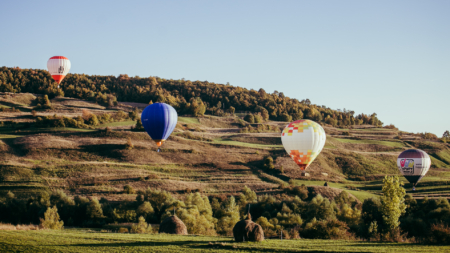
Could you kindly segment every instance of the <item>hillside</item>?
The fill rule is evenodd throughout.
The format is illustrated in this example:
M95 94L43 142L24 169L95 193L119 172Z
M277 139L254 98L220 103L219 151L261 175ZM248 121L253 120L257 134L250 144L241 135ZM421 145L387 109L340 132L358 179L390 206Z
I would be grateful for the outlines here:
M361 200L378 194L381 189L381 179L386 175L398 174L395 160L401 151L410 148L421 148L432 156L432 168L413 194L416 198L450 196L448 186L450 167L450 150L448 144L423 139L418 135L402 132L400 139L398 130L367 125L356 125L345 128L337 128L330 125L323 125L328 137L325 148L309 169L310 176L301 178L296 165L282 148L279 131L289 122L271 121L255 124L242 123L242 114L218 116L179 117L179 123L160 153L156 152L156 146L145 132L131 129L137 122L130 119L100 124L91 128L38 127L33 123L37 118L61 116L72 118L83 116L86 110L93 114L115 113L119 111L132 112L139 108L145 108L146 104L119 102L115 107L105 107L92 102L71 98L57 97L51 100L54 109L32 112L35 105L35 95L24 93L20 94L2 93L0 97L0 106L4 108L16 108L1 112L0 143L0 194L12 191L19 196L30 196L38 192L61 189L71 195L79 195L103 197L111 201L132 200L136 195L123 193L124 186L129 185L138 191L150 188L163 189L175 194L198 191L210 196L237 195L245 185L259 194L278 194L284 191L283 187L289 184L312 186L321 186L327 181L338 192L344 188ZM264 159L269 156L273 157L275 170L264 169ZM309 187L310 192L319 192L331 198L338 194L321 192L320 188ZM260 126L265 124L264 131L252 132ZM128 138L133 143L133 149L127 149ZM405 184L409 192L411 185Z

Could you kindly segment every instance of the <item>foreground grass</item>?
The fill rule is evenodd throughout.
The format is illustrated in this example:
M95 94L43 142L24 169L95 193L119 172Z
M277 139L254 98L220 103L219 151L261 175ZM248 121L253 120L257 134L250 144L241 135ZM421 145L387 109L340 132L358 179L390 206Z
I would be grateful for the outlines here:
M259 243L246 242L242 243L234 243L230 237L186 236L180 236L160 234L146 235L110 233L103 233L86 230L68 229L60 231L0 231L0 252L122 252L239 252L446 252L450 251L450 246L432 246L402 243L382 243L355 241L333 240L312 240L308 239L292 240L269 240Z

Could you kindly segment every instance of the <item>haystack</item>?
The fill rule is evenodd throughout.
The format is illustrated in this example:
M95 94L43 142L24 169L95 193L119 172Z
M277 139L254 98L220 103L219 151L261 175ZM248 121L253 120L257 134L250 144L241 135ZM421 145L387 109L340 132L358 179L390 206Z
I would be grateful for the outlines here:
M187 229L184 223L176 216L171 216L167 218L160 224L159 231L159 233L178 234L179 235L186 235L188 234Z
M258 224L252 221L250 213L248 213L247 218L236 223L236 224L233 229L233 233L235 240L235 241L239 242L246 241L263 241L264 239L264 233L262 227Z

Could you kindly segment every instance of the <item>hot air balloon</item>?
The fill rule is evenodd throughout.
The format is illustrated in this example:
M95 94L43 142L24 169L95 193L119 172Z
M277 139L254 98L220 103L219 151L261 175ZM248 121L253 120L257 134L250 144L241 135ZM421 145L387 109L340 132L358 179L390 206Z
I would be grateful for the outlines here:
M171 106L167 104L163 103L155 103L146 107L143 111L141 115L141 120L145 130L156 143L158 147L158 153L160 150L160 148L163 143L170 135L174 129L177 123L177 113L175 109Z
M295 162L297 163L301 170L303 177L305 174L305 170L314 160L322 150L325 144L326 136L324 129L316 122L309 120L297 120L287 125L284 129L281 137L282 143L286 151Z
M69 59L63 56L56 56L52 57L48 60L47 65L48 70L53 78L58 84L59 89L59 85L65 76L66 76L70 69L71 65Z
M431 165L431 160L428 154L422 150L418 149L409 149L402 152L398 157L397 161L397 165L399 169L402 174L409 182L413 184L413 190L415 190L415 187L419 181L423 178L428 171Z

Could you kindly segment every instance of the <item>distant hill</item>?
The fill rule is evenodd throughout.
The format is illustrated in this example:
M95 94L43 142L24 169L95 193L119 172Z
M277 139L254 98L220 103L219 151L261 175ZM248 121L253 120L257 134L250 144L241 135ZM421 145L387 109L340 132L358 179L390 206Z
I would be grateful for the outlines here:
M58 96L72 97L96 102L102 105L111 106L117 105L117 101L143 103L147 104L151 101L168 103L174 107L180 115L186 114L195 116L207 114L217 116L223 116L238 112L258 115L262 120L289 121L305 118L335 127L343 127L353 125L365 125L382 126L383 124L377 117L376 113L355 115L355 111L347 110L334 110L322 105L313 105L309 99L299 100L287 97L281 92L268 93L262 89L253 90L205 81L172 80L155 77L142 78L125 75L116 76L92 76L81 74L68 74L63 81L59 90L48 72L44 70L11 68L4 67L0 68L0 92L26 92L38 94L47 94L51 98Z

